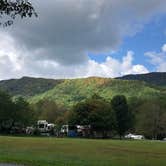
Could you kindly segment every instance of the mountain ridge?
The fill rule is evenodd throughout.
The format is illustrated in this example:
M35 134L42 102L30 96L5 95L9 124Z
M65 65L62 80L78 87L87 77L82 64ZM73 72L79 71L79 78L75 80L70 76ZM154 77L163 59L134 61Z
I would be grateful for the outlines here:
M15 79L0 81L0 88L9 92L12 96L16 96L20 95L24 97L31 103L36 103L42 100L53 100L59 104L64 105L68 107L72 106L77 103L85 100L91 96L95 93L99 94L102 97L108 100L112 98L115 95L120 95L118 94L124 95L128 98L133 97L152 98L161 96L166 95L166 90L164 86L166 87L166 73L164 73L164 77L162 77L162 83L159 79L157 82L157 79L161 78L161 73L149 73L149 74L141 76L141 78L147 78L142 80L137 80L136 75L132 76L126 76L119 78L113 78L91 77L86 78L66 79L57 79L59 80L51 79L38 78L28 77L23 77L20 79ZM158 83L160 81L161 87ZM140 79L140 75L137 77ZM156 82L158 84L153 84ZM165 78L165 83L164 81Z
M0 83L0 89L1 89L8 92L9 94L13 96L18 95L22 95L28 97L28 96L32 96L36 94L39 94L51 89L59 83L60 83L64 80L60 79L55 80L55 79L37 78L24 76L25 77L23 77L19 79L15 79L1 80Z
M152 73L138 74L131 74L120 77L115 78L117 79L128 80L135 80L144 81L151 84L159 86L166 86L166 72L150 72Z
M121 80L105 78L98 78L98 82L97 80L87 78L85 79L65 80L65 81L60 84L59 84L52 89L39 95L36 95L28 100L32 103L36 103L42 100L46 100L47 99L55 101L60 104L62 105L69 106L69 107L79 102L81 102L92 96L94 93L99 95L107 100L110 100L113 96L118 95L124 95L128 98L133 97L153 98L159 96L161 93L160 89L159 89L149 86L149 84L135 80L130 80L132 81L126 80Z

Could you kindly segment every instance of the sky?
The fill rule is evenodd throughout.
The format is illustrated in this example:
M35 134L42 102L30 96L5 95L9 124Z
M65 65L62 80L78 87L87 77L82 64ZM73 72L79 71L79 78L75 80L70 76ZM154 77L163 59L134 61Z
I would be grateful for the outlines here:
M14 78L18 78L25 76L51 78L76 78L93 76L108 77L117 77L129 74L137 74L153 72L166 72L166 0L117 0L49 0L45 1L37 0L31 0L39 16L37 17L23 19L17 18L12 26L6 28L0 27L0 80Z

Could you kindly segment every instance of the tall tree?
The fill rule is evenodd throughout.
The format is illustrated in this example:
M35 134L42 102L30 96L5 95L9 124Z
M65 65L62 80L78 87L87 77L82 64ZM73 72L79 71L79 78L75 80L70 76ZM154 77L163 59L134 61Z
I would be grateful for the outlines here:
M115 95L111 101L112 109L114 110L116 118L117 126L117 131L120 137L121 139L123 135L124 137L125 132L129 130L132 126L132 115L130 111L129 110L127 102L126 97L122 95L117 95L116 97Z
M34 111L30 106L29 104L24 98L20 97L16 99L14 103L15 103L15 113L13 119L15 124L17 124L21 127L26 127L28 125L32 125L35 121L36 119Z
M8 129L9 129L12 123L12 116L14 113L14 104L11 99L11 98L7 93L0 91L0 130L1 132L5 132L7 128Z
M67 108L66 110L63 106L59 105L53 101L47 100L43 100L41 101L40 101L34 105L35 112L37 113L38 119L44 119L48 121L49 122L54 123L58 120L56 119L62 119L62 118L67 110Z
M92 131L96 131L102 133L104 138L104 136L106 136L109 131L113 131L115 126L115 120L114 116L110 103L106 102L104 99L99 96L97 96L96 94L92 96L92 98L87 99L85 102L79 103L73 108L73 116L71 116L71 120L72 124L86 125L90 125L92 130Z
M32 110L29 106L29 105L23 98L19 98L14 101L12 101L12 99L9 95L4 92L0 92L0 132L6 133L10 133L12 129L13 128L17 128L21 129L27 126L27 125L31 125L33 121L34 115Z
M166 106L165 102L164 104L161 99L147 99L137 108L138 110L136 127L136 131L146 136L147 138L160 139L166 136L166 112L165 110Z

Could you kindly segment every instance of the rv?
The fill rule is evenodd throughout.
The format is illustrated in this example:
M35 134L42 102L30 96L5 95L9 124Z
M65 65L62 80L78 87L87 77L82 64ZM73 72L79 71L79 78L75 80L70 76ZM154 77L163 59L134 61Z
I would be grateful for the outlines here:
M63 125L61 128L60 132L62 136L75 137L89 137L90 135L90 126L88 125Z
M56 128L55 124L51 123L49 123L45 120L38 120L37 125L37 129L41 134L42 135L48 135L49 136L51 134L55 134L55 126Z
M77 127L74 125L63 125L61 128L60 132L62 136L75 137L77 136Z

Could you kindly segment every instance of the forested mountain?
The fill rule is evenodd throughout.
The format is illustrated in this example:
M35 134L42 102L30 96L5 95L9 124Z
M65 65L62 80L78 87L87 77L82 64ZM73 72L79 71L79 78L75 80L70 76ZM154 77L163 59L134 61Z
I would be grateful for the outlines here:
M150 73L144 74L131 75L127 75L122 77L118 77L117 79L130 80L137 80L144 81L151 84L159 86L166 86L166 72L154 72Z
M61 104L67 106L71 106L76 103L79 102L83 101L91 96L96 93L97 94L104 98L110 100L113 96L118 95L125 95L127 98L132 97L153 98L154 98L166 93L157 88L155 88L152 86L144 82L132 80L119 80L106 78L90 77L91 78L80 79L76 79L66 80L63 82L59 84L52 89L42 94L36 95L33 97L29 98L29 102L35 103L41 100L43 100L47 99L55 101L59 104Z
M15 79L3 81L0 81L0 89L5 90L13 96L6 94L0 90L0 115L1 121L0 126L0 132L7 131L11 131L6 129L2 130L6 121L11 120L21 123L23 125L32 123L36 123L37 119L44 119L59 126L70 123L74 124L83 123L88 120L88 124L92 124L95 126L101 126L96 128L101 130L111 128L114 130L117 123L122 124L121 126L128 125L128 116L125 118L127 119L124 124L123 122L125 115L130 115L130 131L135 133L142 134L148 138L162 139L162 138L166 137L166 130L165 126L166 122L166 85L163 78L161 83L159 78L161 78L161 73L159 73L159 77L155 72L156 77L154 77L154 72L150 78L149 74L142 76L138 75L138 78L144 78L143 81L136 80L131 76L126 76L128 80L107 78L95 77L72 79L57 80L51 79L36 78L24 77L20 79ZM126 106L120 107L129 112L129 114L123 114L122 120L115 118L114 113L117 105L119 109L119 100L123 98L126 102ZM161 84L156 84L158 78L160 83ZM114 103L114 109L110 104ZM80 113L85 110L85 114ZM20 112L24 110L24 114ZM24 97L24 99L18 96Z
M36 78L24 77L20 79L15 79L3 81L0 81L0 88L7 91L13 96L20 95L27 98L31 103L36 103L42 100L50 100L54 101L59 104L66 106L72 106L78 102L83 101L91 96L95 93L106 99L110 99L116 95L125 95L127 98L132 97L150 98L154 98L166 95L166 91L159 87L154 85L166 86L166 73L148 73L150 74L138 75L130 75L122 77L118 79L105 78L95 77L84 78L80 79L76 79L56 80L52 79Z
M6 91L13 96L18 95L24 96L27 97L42 93L53 88L54 87L58 84L62 82L62 80L47 79L41 78L23 77L20 79L13 79L0 81L0 89Z

